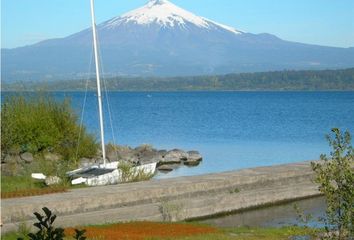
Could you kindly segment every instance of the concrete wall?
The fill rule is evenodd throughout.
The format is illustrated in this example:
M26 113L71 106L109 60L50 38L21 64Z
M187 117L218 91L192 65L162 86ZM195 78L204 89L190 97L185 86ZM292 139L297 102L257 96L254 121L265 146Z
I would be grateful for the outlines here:
M65 227L92 224L112 223L121 221L144 220L160 221L167 220L179 220L202 217L265 205L300 198L315 196L319 194L317 186L312 182L313 174L309 162L303 162L269 167L262 167L215 174L159 180L153 180L145 182L90 188L77 189L64 193L13 199L5 199L1 201L2 220L3 224L2 233L17 229L19 223L24 222L30 224L34 221L33 211L39 211L45 206L54 211L58 216L56 224Z

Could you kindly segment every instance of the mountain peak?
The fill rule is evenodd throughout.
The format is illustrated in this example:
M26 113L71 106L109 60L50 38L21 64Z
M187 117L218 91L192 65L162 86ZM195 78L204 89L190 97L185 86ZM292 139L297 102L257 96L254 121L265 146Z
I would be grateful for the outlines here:
M110 29L118 27L126 23L131 23L141 25L159 24L162 27L172 28L175 27L179 27L185 29L192 25L201 28L209 30L211 29L220 28L225 31L231 32L235 34L239 34L240 32L234 28L217 23L202 17L200 17L190 12L175 5L171 2L167 0L149 0L146 5L131 11L121 16L112 19L102 24L101 27Z
M166 4L170 3L169 1L165 0L149 0L148 4L151 8L153 6Z

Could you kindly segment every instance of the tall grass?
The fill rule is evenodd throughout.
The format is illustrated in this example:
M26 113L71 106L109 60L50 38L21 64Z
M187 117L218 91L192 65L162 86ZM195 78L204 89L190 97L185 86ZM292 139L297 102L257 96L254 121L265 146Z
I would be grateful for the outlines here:
M118 166L118 170L120 171L121 175L119 180L124 183L133 182L137 182L150 180L153 176L154 178L154 173L152 172L145 172L144 169L139 169L139 170L130 163L128 162L121 162Z
M62 192L66 191L66 187L61 185L56 185L50 187L46 186L44 182L35 180L28 176L11 176L11 177L1 175L1 199L12 198L40 195L53 193Z

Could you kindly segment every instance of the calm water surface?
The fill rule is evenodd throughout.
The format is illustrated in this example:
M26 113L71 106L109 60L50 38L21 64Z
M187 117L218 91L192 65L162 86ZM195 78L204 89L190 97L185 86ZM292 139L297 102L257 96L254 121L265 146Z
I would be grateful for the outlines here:
M186 150L197 150L201 152L204 158L203 164L195 168L181 168L167 175L159 175L160 178L219 172L251 167L318 159L320 154L329 152L329 148L324 136L334 127L351 130L354 134L354 92L160 92L156 93L132 92L109 92L108 97L111 110L111 118L108 114L106 98L105 99L105 116L106 140L124 145L136 146L145 143L151 144L155 147L161 149L180 148ZM98 135L98 110L95 92L88 92L84 114L84 123L90 131ZM85 93L77 92L69 93L53 93L57 99L62 99L67 96L72 98L72 105L80 116L82 112ZM113 130L112 132L110 118L112 122Z
M265 207L224 216L208 219L200 222L219 227L241 227L245 226L254 227L277 227L297 225L303 226L305 225L311 227L323 227L323 223L318 219L325 217L325 211L326 205L324 197L317 197L315 198L307 199L269 207ZM299 220L299 213L295 209L295 203L305 216L312 216L306 224Z

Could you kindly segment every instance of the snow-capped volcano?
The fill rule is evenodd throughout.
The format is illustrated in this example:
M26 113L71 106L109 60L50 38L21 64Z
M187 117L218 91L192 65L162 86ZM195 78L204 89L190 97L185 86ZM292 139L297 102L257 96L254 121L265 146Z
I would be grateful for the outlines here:
M354 48L338 48L318 46L285 41L271 34L254 34L240 31L236 29L196 15L175 5L167 0L150 0L144 6L106 21L98 25L99 42L104 73L111 76L122 75L146 76L151 75L167 76L217 74L240 72L267 71L289 69L324 69L354 67ZM13 79L18 80L33 80L47 78L76 78L88 73L92 50L92 30L89 28L64 38L47 40L33 45L15 49L5 49L1 50L2 64L2 78L6 81Z
M168 27L172 28L175 27L188 28L188 25L193 24L198 27L207 29L211 30L217 28L221 28L228 31L232 32L236 34L240 34L242 32L230 27L212 21L202 17L200 17L177 6L167 0L150 0L147 4L142 7L129 12L121 16L112 19L104 23L101 27L106 28L111 28L113 29L123 24L131 23L145 25L158 24L164 27Z

